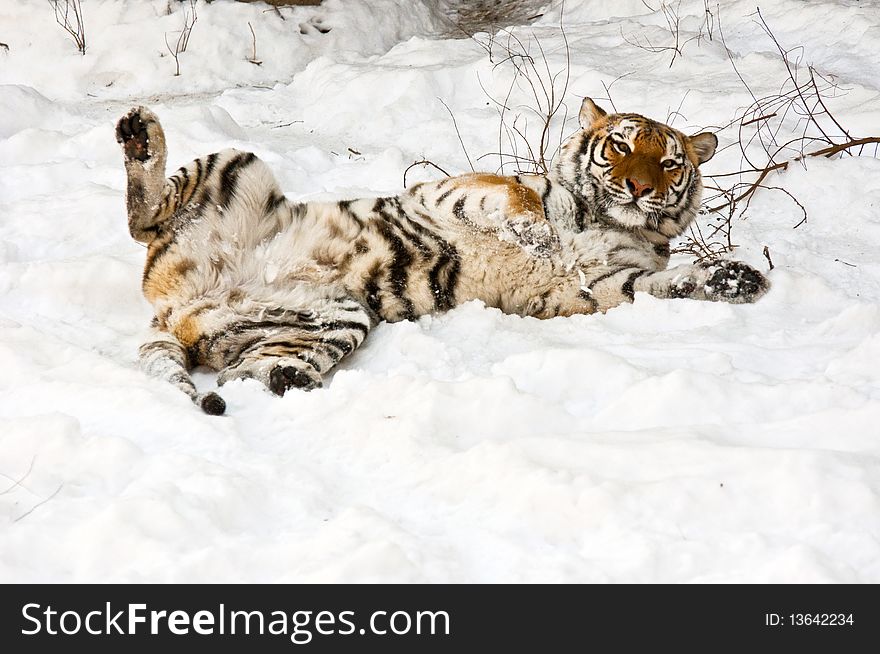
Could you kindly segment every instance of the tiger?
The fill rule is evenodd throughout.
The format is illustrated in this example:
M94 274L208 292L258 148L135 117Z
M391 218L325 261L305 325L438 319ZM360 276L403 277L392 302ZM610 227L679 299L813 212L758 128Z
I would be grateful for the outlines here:
M166 178L167 141L158 117L146 107L134 107L118 121L115 134L124 154L128 227L132 237L147 247L141 290L154 309L148 336L138 350L141 369L178 387L209 415L223 415L227 404L216 391L198 392L189 372L201 365L216 371L218 387L235 380L256 379L275 394L320 388L333 368L358 348L377 323L412 320L476 300L507 313L544 319L602 312L634 300L636 294L736 303L753 303L769 289L768 279L753 266L730 259L668 267L671 240L682 234L698 213L703 188L699 167L713 157L719 141L710 131L691 136L636 113L608 113L587 97L580 107L577 131L562 144L547 175L471 173L415 184L395 196L299 202L285 197L268 166L253 153L228 149L197 159Z

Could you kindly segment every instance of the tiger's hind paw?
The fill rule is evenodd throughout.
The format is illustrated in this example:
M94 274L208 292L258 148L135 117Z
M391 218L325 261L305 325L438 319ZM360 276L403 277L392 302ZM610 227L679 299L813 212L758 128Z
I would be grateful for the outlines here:
M278 365L272 369L269 375L269 382L268 386L271 391L277 395L283 396L288 389L295 388L305 391L309 391L321 387L322 383L320 378L314 371L290 365Z
M144 107L138 107L132 109L118 121L116 128L116 139L122 146L126 159L144 162L164 151L164 136L157 117L150 111Z
M320 375L313 366L298 358L287 357L281 358L272 357L241 360L234 364L224 369L218 374L217 381L218 385L222 386L231 381L253 379L261 382L275 395L283 396L287 391L293 388L308 391L322 387L322 380Z

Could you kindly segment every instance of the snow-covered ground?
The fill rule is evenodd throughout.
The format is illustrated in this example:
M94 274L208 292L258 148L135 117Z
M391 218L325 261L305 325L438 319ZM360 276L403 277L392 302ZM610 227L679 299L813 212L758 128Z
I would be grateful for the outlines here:
M131 105L149 104L166 124L172 167L224 146L252 149L270 163L291 198L337 198L398 192L406 166L425 157L454 173L469 169L445 101L472 158L498 148L498 114L481 87L503 99L510 83L509 66L495 66L475 40L447 38L449 0L325 0L324 6L282 10L283 19L264 5L199 1L197 21L177 78L164 41L175 42L185 5L165 0L83 0L89 49L81 57L43 0L0 0L0 108L0 581L778 581L879 582L880 561L880 161L870 155L812 160L766 181L793 194L809 213L806 225L796 204L780 191L761 190L734 229L738 257L767 271L764 245L773 257L772 291L754 306L735 306L637 296L635 303L598 315L540 321L509 316L475 303L413 323L381 325L321 391L272 397L254 382L226 385L227 417L207 417L180 392L140 373L135 351L152 312L138 290L144 251L126 233L122 158L112 132L116 118ZM570 49L569 116L586 94L608 107L606 84L618 109L648 114L687 131L726 124L751 101L718 37L689 42L669 68L670 52L651 53L626 43L638 36L668 42L664 15L639 0L567 0L563 19ZM778 40L796 56L848 90L828 102L853 136L880 136L880 5L876 2L775 0L760 9ZM732 0L720 9L725 40L740 73L758 95L777 93L787 74L773 43L755 20L753 0ZM557 1L515 35L539 38L553 71L566 65ZM684 0L680 8L682 37L694 36L703 20L704 2ZM738 150L729 146L705 167L707 173L737 170ZM734 127L718 132L722 147L737 140ZM413 169L407 180L437 176L433 169ZM202 388L214 385L211 374L196 374ZM496 157L478 163L494 171Z

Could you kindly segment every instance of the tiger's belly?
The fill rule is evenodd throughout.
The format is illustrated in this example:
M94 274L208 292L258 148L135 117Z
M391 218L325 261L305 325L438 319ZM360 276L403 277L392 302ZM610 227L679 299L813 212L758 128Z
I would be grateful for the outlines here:
M378 198L347 202L288 204L281 217L259 219L250 215L204 215L178 232L173 242L147 265L143 292L154 305L160 322L180 323L207 314L245 313L311 306L343 295L356 298L379 319L392 322L444 311L470 300L478 300L509 313L544 316L542 300L571 282L577 253L567 251L554 258L537 258L521 248L453 221L437 220L414 211L398 198ZM591 244L593 262L601 259L607 246L601 239Z

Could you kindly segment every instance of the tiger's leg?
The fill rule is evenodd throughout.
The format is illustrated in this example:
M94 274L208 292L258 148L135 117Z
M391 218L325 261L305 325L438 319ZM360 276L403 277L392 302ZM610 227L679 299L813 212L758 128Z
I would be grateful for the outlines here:
M367 310L355 299L343 298L323 305L313 311L281 311L275 316L263 316L261 320L245 320L230 326L230 336L218 346L230 348L235 356L227 356L228 364L219 374L218 381L221 385L231 380L252 378L261 381L275 394L282 395L290 388L311 390L322 386L324 376L342 359L361 345L374 321Z
M164 133L157 117L143 106L132 109L117 122L116 139L122 146L127 177L127 190L126 195L129 229L133 239L146 243L151 242L158 234L161 224L174 212L165 198L174 192L165 178L167 152Z
M583 280L582 289L596 304L598 310L603 311L623 303L633 301L635 291L643 291L660 298L686 298L710 301L721 301L738 304L756 302L769 288L769 282L762 273L742 262L724 260L711 263L684 265L661 271L650 271L637 268L625 267L597 271Z
M477 232L493 234L500 240L516 244L531 255L541 258L549 257L560 249L559 237L555 229L546 217L541 196L531 185L526 184L523 178L477 173L448 178L437 182L416 185L407 191L436 221L463 225Z
M161 379L174 385L186 394L209 415L222 415L225 410L225 403L221 397L214 392L202 393L198 392L189 374L189 362L186 350L172 334L152 327L149 340L139 347L139 359L142 369L151 376Z
M720 301L737 304L753 303L767 292L770 287L769 281L761 272L742 262L729 260L721 260L714 262L685 265L643 276L635 280L634 287L635 291L644 291L661 298L687 298L710 301Z

